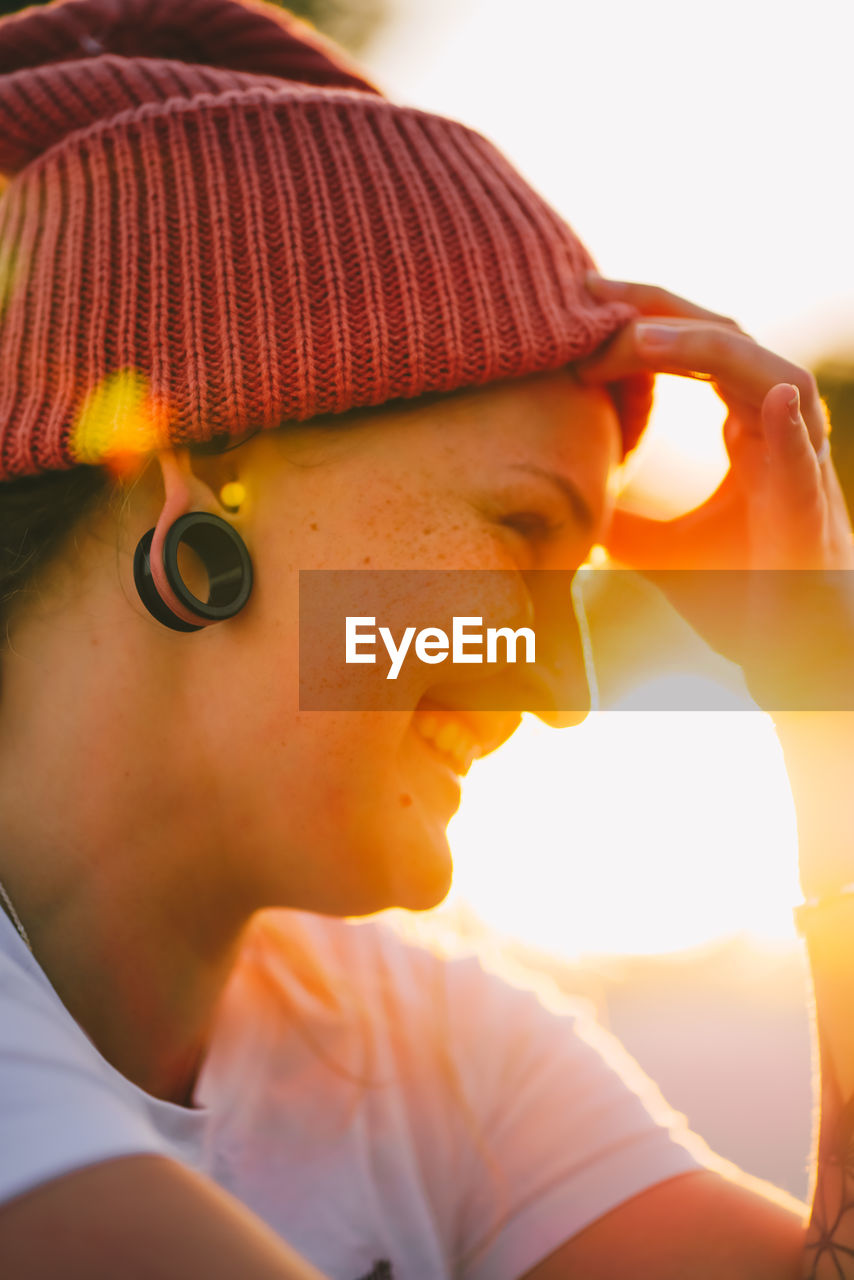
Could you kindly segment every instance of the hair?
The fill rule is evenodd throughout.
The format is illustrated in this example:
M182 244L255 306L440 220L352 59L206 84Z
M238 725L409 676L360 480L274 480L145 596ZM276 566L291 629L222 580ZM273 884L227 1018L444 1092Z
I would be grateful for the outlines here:
M32 593L41 575L60 554L81 524L126 491L118 474L105 466L82 464L70 469L53 471L0 482L0 654L10 646L10 622L28 594ZM190 446L192 452L202 455L225 453L254 437L258 431L252 431L236 438L221 435Z
M11 620L23 597L31 592L38 578L66 544L80 521L103 505L114 489L110 474L102 467L80 466L71 470L57 471L7 482L0 487L0 651L8 647Z

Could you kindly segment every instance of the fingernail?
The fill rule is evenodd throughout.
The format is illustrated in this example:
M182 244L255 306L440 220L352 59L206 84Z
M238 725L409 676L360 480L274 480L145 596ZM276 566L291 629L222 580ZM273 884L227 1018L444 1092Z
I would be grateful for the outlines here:
M607 294L609 296L618 295L626 290L627 286L626 282L603 276L593 268L585 272L585 280L588 288L594 292Z
M675 344L678 336L678 330L674 327L646 322L639 322L635 327L636 337L640 345L647 348L660 350L671 347Z
M791 422L796 425L800 425L800 405L799 392L797 387L792 385L792 397L787 403Z

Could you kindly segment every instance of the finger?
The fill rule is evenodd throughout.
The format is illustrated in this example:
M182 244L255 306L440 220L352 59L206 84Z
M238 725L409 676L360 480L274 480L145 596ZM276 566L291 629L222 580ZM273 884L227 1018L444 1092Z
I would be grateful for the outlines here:
M699 306L658 286L608 279L591 270L586 277L587 289L598 299L604 301L625 301L636 307L643 314L700 319L705 319L744 332L734 319Z
M826 433L826 415L812 373L761 346L733 329L707 321L658 318L654 321L643 319L631 321L599 355L578 363L578 374L583 382L613 381L641 368L682 376L706 378L714 381L720 395L728 405L747 405L758 411L768 391L775 385L785 382L796 386L800 395L801 409L814 447L819 449Z
M747 497L754 491L766 483L768 460L768 446L761 426L755 431L749 416L733 411L728 414L723 427L723 438L732 473L743 497Z
M827 512L827 503L820 467L800 408L797 387L786 383L773 387L765 398L762 408L762 422L768 449L767 493L771 504L770 518L779 522L779 535L797 550L801 558L823 546Z
M687 326L701 322L675 318L657 317L655 324L640 318L631 321L615 334L611 339L592 355L576 362L573 367L583 384L598 384L621 381L640 373L670 373L709 381L712 377L711 373L685 368L684 361L675 365L666 350L661 352L656 341L646 342L647 329L672 328L676 335ZM706 327L705 332L714 325L710 322L702 322ZM673 355L678 359L678 352Z
M820 468L816 453L800 409L800 394L795 384L782 383L771 388L764 399L762 407L762 423L769 454L769 465L780 477L802 488L818 489L821 484Z

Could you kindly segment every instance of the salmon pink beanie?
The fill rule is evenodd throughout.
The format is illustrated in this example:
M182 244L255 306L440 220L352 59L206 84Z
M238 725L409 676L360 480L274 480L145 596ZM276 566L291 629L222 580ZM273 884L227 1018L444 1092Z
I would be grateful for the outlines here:
M56 0L0 21L0 393L0 480L110 460L168 443L202 442L429 392L442 392L558 368L593 352L634 314L622 304L597 304L583 289L583 274L593 261L571 230L485 139L457 122L387 101L340 53L274 5L253 0ZM626 450L635 443L649 408L648 382L618 399Z

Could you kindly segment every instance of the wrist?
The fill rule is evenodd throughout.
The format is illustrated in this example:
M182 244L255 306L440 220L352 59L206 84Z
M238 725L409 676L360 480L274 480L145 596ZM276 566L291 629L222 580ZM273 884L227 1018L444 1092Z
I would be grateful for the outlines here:
M807 938L814 929L824 929L837 927L841 924L849 930L854 911L854 882L840 886L836 891L826 893L821 896L806 898L794 907L793 914L797 931L803 937Z
M797 818L801 886L806 900L835 896L840 889L854 882L854 806L850 797L854 780L854 713L785 712L773 714L773 718L789 779Z

